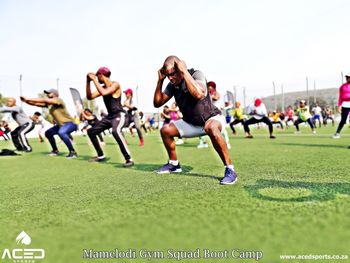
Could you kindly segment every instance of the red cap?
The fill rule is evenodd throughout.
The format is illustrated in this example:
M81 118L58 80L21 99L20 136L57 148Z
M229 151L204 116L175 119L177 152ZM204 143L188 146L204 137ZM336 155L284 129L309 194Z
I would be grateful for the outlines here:
M127 94L133 94L133 90L129 88L130 89L125 90L124 93Z
M209 86L215 89L216 89L216 83L212 81L210 81L206 84L208 85L209 88Z
M255 106L258 107L261 105L262 101L260 98L256 98L258 99L255 99Z
M101 69L100 67L96 73L96 75L100 74L105 75L103 76L109 75L111 74L110 70L106 67L101 67Z

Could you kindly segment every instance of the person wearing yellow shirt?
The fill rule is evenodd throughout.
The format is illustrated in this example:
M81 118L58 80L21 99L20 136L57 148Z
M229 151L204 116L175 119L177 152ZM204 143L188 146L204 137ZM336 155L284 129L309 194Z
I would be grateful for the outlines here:
M235 104L235 108L232 111L232 116L233 120L230 124L230 127L233 133L233 135L235 135L237 134L235 129L234 126L240 123L243 125L244 125L244 120L243 109L241 107L241 103L237 101Z
M307 122L312 130L312 133L316 134L316 131L312 120L312 116L309 110L309 106L307 106L305 100L301 100L299 103L299 107L296 110L296 114L298 117L298 119L294 122L295 128L296 126L297 133L300 133L299 124L302 123Z
M281 120L281 113L277 112L278 111L273 111L272 115L271 116L272 120L272 124L279 124L282 130L284 129L283 124Z

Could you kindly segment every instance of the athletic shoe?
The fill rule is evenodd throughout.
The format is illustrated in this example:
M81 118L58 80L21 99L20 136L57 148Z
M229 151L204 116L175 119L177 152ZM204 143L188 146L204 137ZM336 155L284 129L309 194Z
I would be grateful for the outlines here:
M48 154L50 156L58 156L59 155L59 151L53 151Z
M142 140L144 139L140 140L139 146L141 147L144 146L144 140Z
M32 152L32 149L26 149L24 150L22 151L24 152L28 152L26 153Z
M270 135L270 139L276 139L276 137L272 135Z
M178 139L180 140L177 140L175 144L178 145L184 144L184 141L182 139Z
M97 156L96 157L92 157L91 160L90 158L88 162L102 162L106 161L106 160L105 156L100 156L102 157Z
M295 134L301 134L301 131L295 131Z
M334 139L339 139L340 138L340 134L339 133L335 133L332 137Z
M315 130L311 132L314 134L316 134L316 130Z
M208 148L209 147L207 143L201 143L196 147L200 149L203 148Z
M235 171L231 169L226 167L225 170L224 178L220 181L220 184L225 185L229 185L234 184L236 183L238 179L237 175Z
M134 162L131 160L127 160L123 165L123 167L128 168L126 167L130 167L134 165Z
M254 137L252 135L248 135L244 138L252 139Z
M71 151L71 152L68 153L70 154L66 155L67 160L68 159L77 158L78 156L76 152L75 151Z
M182 171L180 164L179 162L177 166L173 165L168 162L167 164L166 164L161 168L155 171L158 174L175 173L181 173Z
M230 151L231 147L231 146L228 142L227 144L227 147Z

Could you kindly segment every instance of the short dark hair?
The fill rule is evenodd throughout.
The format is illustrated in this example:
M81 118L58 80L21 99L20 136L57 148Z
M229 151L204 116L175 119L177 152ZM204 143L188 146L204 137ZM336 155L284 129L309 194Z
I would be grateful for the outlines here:
M39 112L35 112L34 115L39 116L41 116L41 113Z
M83 110L86 111L92 114L92 111L90 109L87 108Z

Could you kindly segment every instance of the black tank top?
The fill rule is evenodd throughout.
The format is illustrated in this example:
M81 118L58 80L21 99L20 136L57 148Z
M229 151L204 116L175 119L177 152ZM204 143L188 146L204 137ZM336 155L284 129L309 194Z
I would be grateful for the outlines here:
M121 96L117 98L114 98L111 93L110 95L103 96L103 99L108 113L107 118L112 118L118 116L121 112L125 112L123 109L121 102Z
M192 124L196 126L204 126L205 122L210 118L219 114L221 114L221 112L212 102L209 91L207 91L206 97L201 100L195 99L189 92L185 92L181 89L174 89L174 94L175 100L179 108L183 115L183 119L187 122ZM192 76L196 71L192 69L188 70Z

